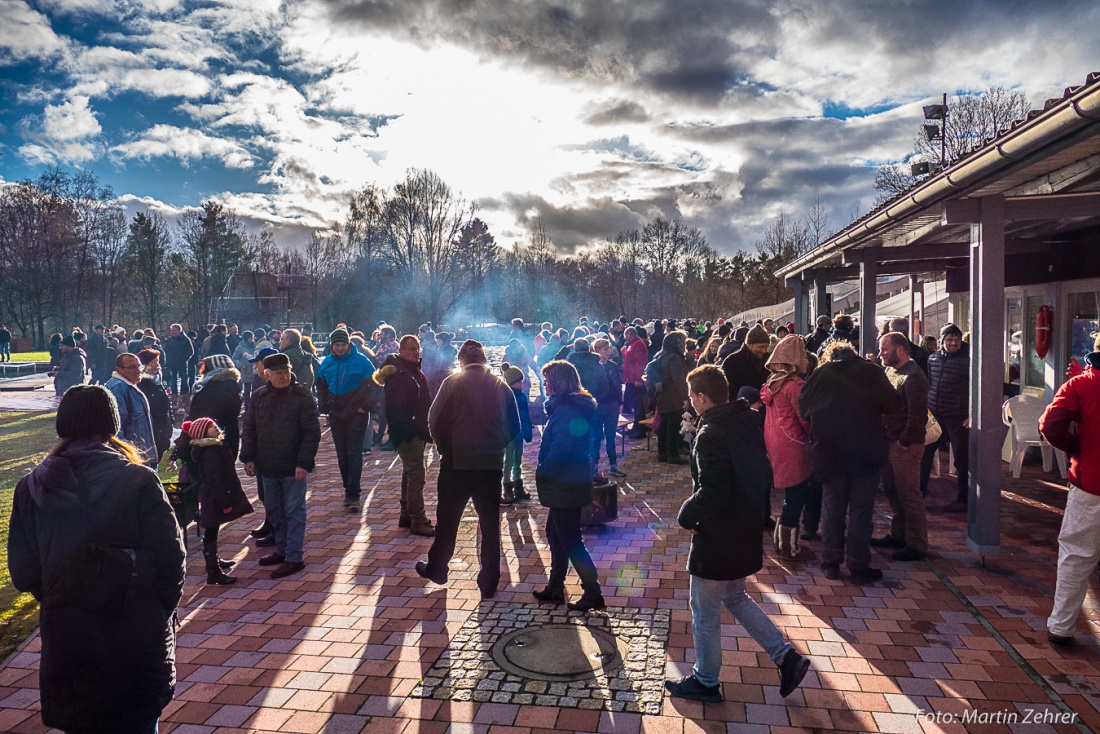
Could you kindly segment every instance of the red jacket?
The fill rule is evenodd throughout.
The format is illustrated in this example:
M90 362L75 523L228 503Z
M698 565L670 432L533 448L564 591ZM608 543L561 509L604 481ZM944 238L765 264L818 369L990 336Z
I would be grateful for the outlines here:
M624 346L621 351L623 362L623 370L622 379L624 385L631 385L641 383L643 373L649 360L647 344L640 338Z
M1091 368L1064 383L1057 392L1052 403L1048 405L1039 421L1040 432L1051 445L1066 452L1070 459L1067 478L1070 483L1088 493L1100 496L1100 352L1093 352L1085 358ZM1072 430L1072 423L1076 423L1076 430Z
M805 381L799 376L790 376L783 381L777 393L773 393L770 386L765 383L760 390L761 401L768 407L765 416L764 435L769 459L772 466L774 486L778 489L785 489L799 484L809 478L811 474L808 449L810 426L801 416L798 406L798 399Z

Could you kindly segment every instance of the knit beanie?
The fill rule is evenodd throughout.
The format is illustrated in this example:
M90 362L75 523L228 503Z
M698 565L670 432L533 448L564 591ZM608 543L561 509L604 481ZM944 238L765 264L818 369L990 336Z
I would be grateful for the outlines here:
M509 366L503 372L502 377L505 383L510 386L524 379L523 371L514 366Z
M112 393L104 387L97 385L77 385L68 389L62 399L56 414L56 431L60 439L78 439L96 436L111 436L118 432L120 424L116 401Z
M232 360L229 356L222 354L217 354L205 358L204 361L207 365L207 370L210 370L220 368L230 369L235 367Z
M187 431L188 435L194 440L205 438L211 427L219 428L217 424L212 418L206 417L202 417L192 420Z
M347 329L337 328L330 333L329 338L330 344L341 342L346 343L350 343L350 339Z
M740 344L745 344L745 339L749 331L748 327L739 327L734 331L733 336L733 340Z
M486 364L487 360L482 343L475 340L469 339L464 342L460 348L457 355L458 359L461 364Z
M66 346L71 348L75 348L76 344L75 340L71 335L63 338L60 343L62 346Z
M940 334L941 340L948 335L954 335L961 338L963 334L962 330L956 325L952 323L949 323L942 328Z
M749 344L765 344L769 343L769 336L767 331L761 326L758 324L751 328L746 335L744 343Z

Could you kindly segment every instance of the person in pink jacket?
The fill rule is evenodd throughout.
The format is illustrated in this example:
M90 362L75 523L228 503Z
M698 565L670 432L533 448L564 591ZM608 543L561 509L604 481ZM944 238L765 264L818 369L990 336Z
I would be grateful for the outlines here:
M795 559L799 556L798 533L799 519L811 488L812 475L808 459L809 425L801 416L798 407L798 400L804 381L802 376L808 369L808 360L804 337L790 334L779 342L766 363L770 375L761 389L761 400L766 407L764 433L768 456L773 470L773 485L784 492L783 511L772 535L777 552L785 559Z
M622 359L622 380L624 387L624 411L633 413L634 424L627 433L628 437L637 438L644 437L644 428L638 422L646 418L645 412L648 401L647 389L643 379L644 370L649 360L648 347L645 340L638 335L637 327L628 327L624 332L625 344L621 351Z
M1060 532L1056 590L1051 614L1047 621L1048 639L1051 643L1064 646L1073 644L1076 623L1089 587L1089 580L1100 559L1100 337L1097 337L1093 352L1085 357L1087 368L1080 374L1063 383L1039 420L1039 431L1053 447L1064 451L1069 455L1068 494Z

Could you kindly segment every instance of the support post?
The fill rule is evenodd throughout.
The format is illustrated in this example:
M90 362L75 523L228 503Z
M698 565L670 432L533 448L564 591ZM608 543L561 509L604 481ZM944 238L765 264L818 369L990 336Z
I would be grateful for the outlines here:
M812 288L812 310L811 319L816 323L817 317L824 315L832 317L831 308L828 297L827 288L827 280L824 275L819 272L813 273Z
M909 293L908 304L908 332L905 336L912 342L914 337L915 317L916 311L915 307L916 289L920 281L916 276L910 275L908 278Z
M1002 479L1001 453L1003 438L1001 407L1003 397L1005 211L1004 199L1000 196L981 197L979 222L971 225L970 281L970 392L968 546L982 557L998 555L1000 551L1000 514Z
M792 320L795 326L795 334L802 334L806 328L807 320L807 300L806 286L805 281L798 280L793 283L794 297L794 314Z
M871 353L877 354L877 334L875 325L877 298L877 264L872 257L860 263L860 317L859 348L861 356Z

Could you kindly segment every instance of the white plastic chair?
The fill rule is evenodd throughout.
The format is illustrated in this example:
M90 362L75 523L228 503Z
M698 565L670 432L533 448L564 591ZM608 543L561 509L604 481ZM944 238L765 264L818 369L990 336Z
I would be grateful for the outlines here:
M1041 448L1044 471L1049 472L1052 468L1053 449L1040 434L1038 427L1038 421L1045 407L1044 402L1041 398L1028 395L1020 395L1009 399L1002 405L1002 422L1010 428L1011 446L1011 469L1013 478L1020 478L1023 460L1027 448L1034 446Z

